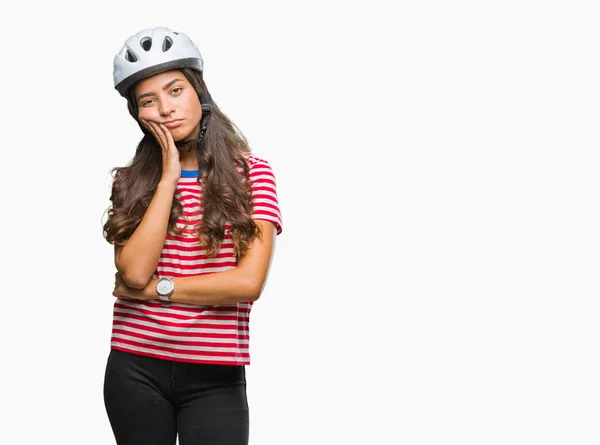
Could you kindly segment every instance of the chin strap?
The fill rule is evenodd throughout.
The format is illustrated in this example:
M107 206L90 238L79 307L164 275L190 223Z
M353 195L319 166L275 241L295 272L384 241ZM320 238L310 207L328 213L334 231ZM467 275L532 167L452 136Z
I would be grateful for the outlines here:
M202 142L205 134L207 130L208 123L212 114L212 107L210 103L210 94L202 92L204 93L200 93L200 99L202 111L202 118L200 122L200 130L199 137L188 141L181 141L176 143L177 147L181 148L187 152L189 152L193 149L197 151L196 149L201 147Z

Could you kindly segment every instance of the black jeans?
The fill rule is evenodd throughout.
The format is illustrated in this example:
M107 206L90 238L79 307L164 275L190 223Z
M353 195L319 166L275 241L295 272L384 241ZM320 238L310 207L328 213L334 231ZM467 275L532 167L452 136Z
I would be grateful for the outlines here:
M179 434L179 445L247 445L249 433L249 413L246 392L245 368L241 365L221 365L182 363L143 356L111 349L108 359L104 383L104 401L109 420L118 445L174 445Z

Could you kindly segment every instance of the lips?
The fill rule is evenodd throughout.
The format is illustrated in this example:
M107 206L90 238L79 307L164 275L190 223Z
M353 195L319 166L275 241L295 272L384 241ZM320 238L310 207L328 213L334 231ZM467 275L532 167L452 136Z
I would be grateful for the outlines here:
M163 126L164 125L168 128L175 128L180 126L183 122L183 120L181 119L176 119L178 120L173 120L165 122L163 122Z

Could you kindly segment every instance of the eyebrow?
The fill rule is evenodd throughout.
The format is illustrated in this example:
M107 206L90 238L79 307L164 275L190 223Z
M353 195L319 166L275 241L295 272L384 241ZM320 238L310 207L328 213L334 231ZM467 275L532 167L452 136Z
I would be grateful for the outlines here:
M162 89L165 90L172 86L174 84L179 81L182 81L182 79L178 78L176 78L167 83ZM156 93L152 92L148 92L150 93L145 93L138 96L136 100L139 102L139 100L145 97L154 95Z

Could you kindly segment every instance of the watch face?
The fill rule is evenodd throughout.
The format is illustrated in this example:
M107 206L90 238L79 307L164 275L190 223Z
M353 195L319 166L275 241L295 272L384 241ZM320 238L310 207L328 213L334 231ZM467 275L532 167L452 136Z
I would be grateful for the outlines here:
M170 280L163 279L165 280L160 280L157 285L157 290L160 294L164 295L168 294L173 290L174 286L173 282Z

